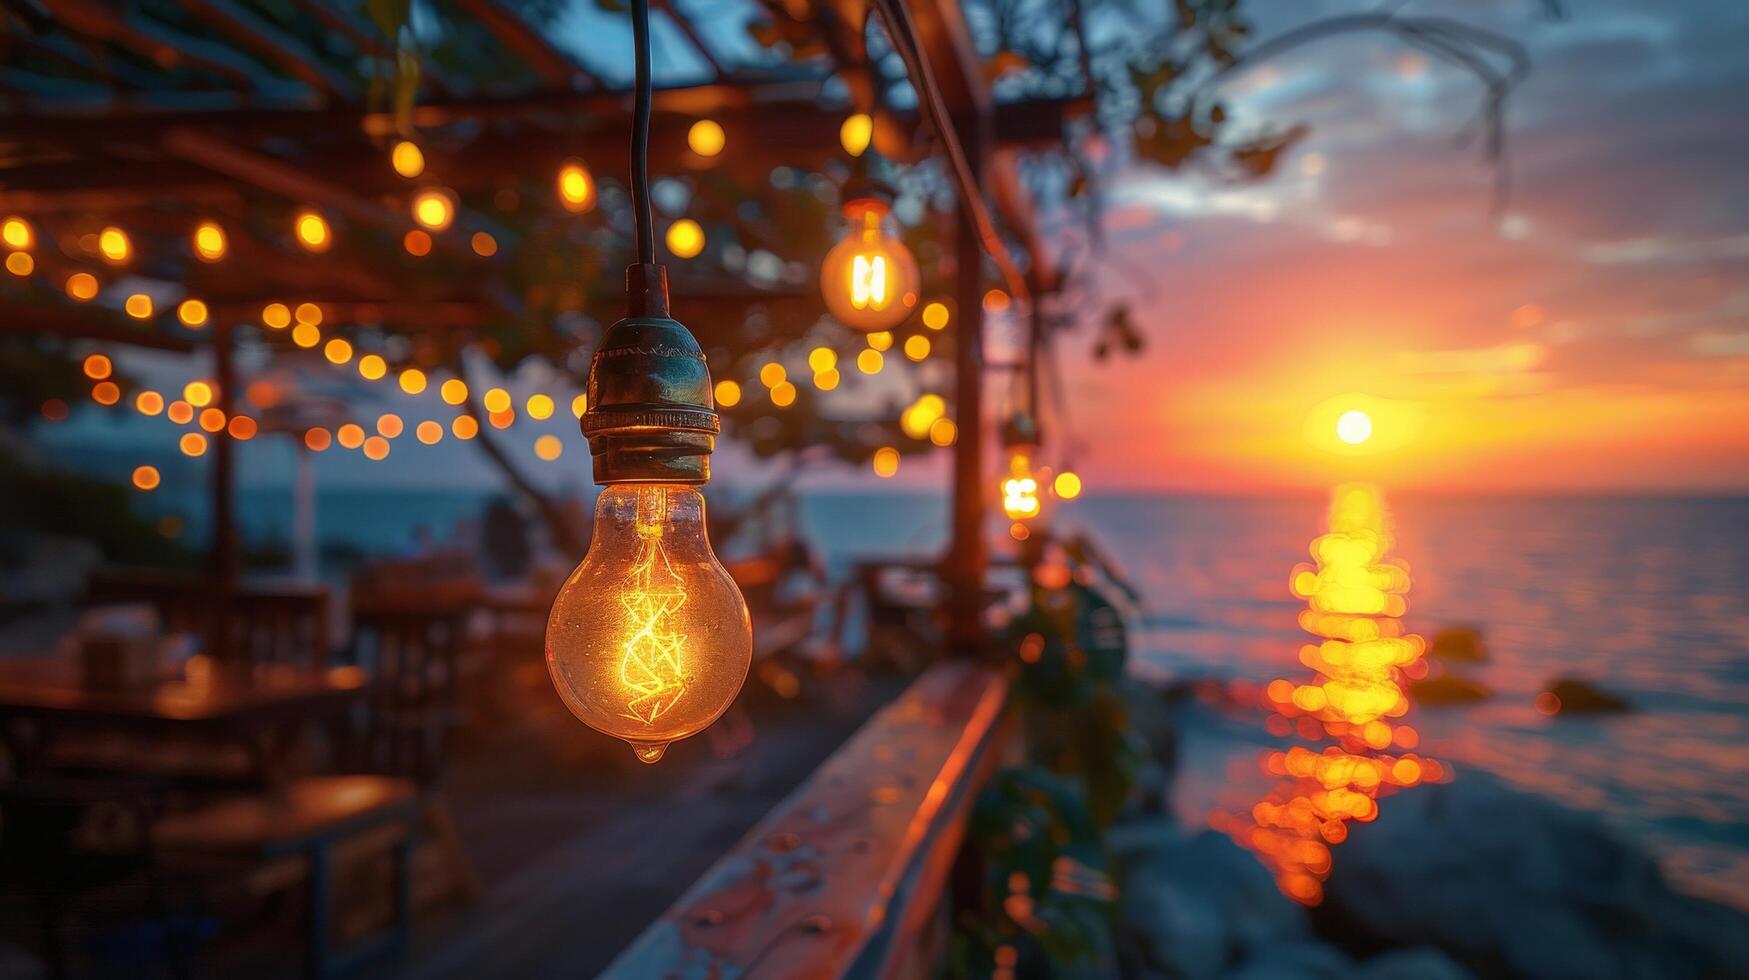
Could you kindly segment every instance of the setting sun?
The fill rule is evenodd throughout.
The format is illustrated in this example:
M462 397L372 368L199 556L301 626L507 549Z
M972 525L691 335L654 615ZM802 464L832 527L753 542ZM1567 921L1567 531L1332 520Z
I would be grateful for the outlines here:
M1350 445L1358 445L1364 443L1371 436L1373 429L1372 420L1365 412L1355 409L1343 413L1336 422L1336 434L1341 441Z

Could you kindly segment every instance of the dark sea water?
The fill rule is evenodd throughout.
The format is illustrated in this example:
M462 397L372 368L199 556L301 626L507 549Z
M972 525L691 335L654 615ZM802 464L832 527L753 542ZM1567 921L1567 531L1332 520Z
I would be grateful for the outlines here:
M1602 815L1617 831L1654 851L1670 876L1685 887L1749 908L1749 499L1393 497L1385 492L1396 526L1395 555L1410 563L1412 582L1405 625L1424 636L1458 624L1481 630L1491 659L1467 673L1496 692L1491 699L1472 707L1414 709L1408 719L1423 733L1422 752L1449 764L1459 780L1466 766L1490 769L1522 787ZM1296 654L1306 638L1295 622L1303 603L1288 592L1289 573L1322 528L1326 500L1115 496L1088 498L1065 506L1055 519L1090 529L1119 560L1146 600L1134 633L1135 670L1142 675L1307 680ZM942 546L947 510L940 498L868 497L814 497L804 511L806 527L830 555L897 554ZM1177 806L1191 820L1218 808L1246 810L1267 784L1255 767L1263 714L1256 714L1256 739L1189 737ZM1584 677L1630 700L1635 710L1627 715L1544 718L1532 698L1555 676Z

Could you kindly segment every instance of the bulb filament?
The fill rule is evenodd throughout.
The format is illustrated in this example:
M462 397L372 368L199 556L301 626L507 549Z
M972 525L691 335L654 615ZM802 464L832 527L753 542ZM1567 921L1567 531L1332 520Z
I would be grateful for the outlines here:
M855 256L851 272L851 297L853 306L858 309L876 308L881 309L887 305L887 262L884 256L867 256L859 254Z
M684 696L689 681L684 670L684 636L671 630L670 620L683 606L687 597L662 545L662 522L666 505L666 494L659 490L649 491L647 499L655 513L648 518L640 511L635 528L640 550L628 577L629 585L619 598L626 615L627 631L619 677L630 694L625 717L651 726Z

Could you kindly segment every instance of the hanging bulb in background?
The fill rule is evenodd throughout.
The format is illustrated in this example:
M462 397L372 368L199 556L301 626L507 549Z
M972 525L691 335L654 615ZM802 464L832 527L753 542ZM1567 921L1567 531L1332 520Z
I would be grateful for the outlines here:
M720 717L737 695L749 670L752 652L751 623L741 592L711 550L704 527L704 497L691 486L676 484L624 484L605 487L597 502L594 531L588 554L561 589L549 619L546 656L553 681L569 710L592 728L630 743L640 761L657 762L672 742L697 734Z
M881 196L861 195L848 200L843 211L851 223L848 235L828 252L822 264L821 281L823 296L831 314L847 326L869 332L890 329L905 320L917 305L919 273L915 260L904 244L887 232L891 204Z

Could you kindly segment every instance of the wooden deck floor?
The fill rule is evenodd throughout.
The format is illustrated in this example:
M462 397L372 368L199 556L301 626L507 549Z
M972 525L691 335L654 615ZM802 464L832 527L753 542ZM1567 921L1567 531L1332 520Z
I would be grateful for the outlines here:
M704 736L676 745L655 768L632 761L630 753L566 717L535 718L522 739L485 744L462 754L451 782L451 802L460 835L485 889L478 903L426 916L418 925L413 954L389 975L420 979L593 977L876 710L904 688L904 679L845 675L817 686L811 696L793 703L752 696L740 716L730 716Z

